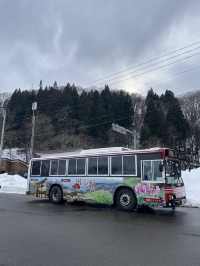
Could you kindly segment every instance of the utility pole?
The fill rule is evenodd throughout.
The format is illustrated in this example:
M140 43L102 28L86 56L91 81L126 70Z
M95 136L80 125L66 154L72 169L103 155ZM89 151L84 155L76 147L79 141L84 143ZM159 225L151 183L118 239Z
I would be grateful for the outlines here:
M126 128L114 123L112 123L112 130L118 133L123 135L127 135L131 136L132 141L130 142L133 142L133 148L136 149L137 147L137 132L136 130L130 131L132 130L126 129Z
M133 130L133 144L135 151L137 148L137 131L135 130Z
M32 128L31 143L30 152L30 156L32 159L34 152L34 146L35 130L35 124L36 118L35 113L37 109L37 102L33 102L32 105Z
M1 133L0 148L0 166L2 166L2 156L3 150L4 138L5 132L6 118L7 112L6 107L3 106L2 108L3 120Z

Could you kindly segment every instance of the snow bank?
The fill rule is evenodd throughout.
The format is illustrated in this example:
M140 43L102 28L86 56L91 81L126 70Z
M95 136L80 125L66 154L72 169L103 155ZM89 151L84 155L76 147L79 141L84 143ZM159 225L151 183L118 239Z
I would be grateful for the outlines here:
M184 181L185 185L187 201L187 205L192 206L200 207L200 168L196 169L194 169L190 171L182 171L182 177Z
M26 193L27 185L27 179L24 178L18 175L12 175L4 174L0 174L0 192L3 193L11 193L24 194Z

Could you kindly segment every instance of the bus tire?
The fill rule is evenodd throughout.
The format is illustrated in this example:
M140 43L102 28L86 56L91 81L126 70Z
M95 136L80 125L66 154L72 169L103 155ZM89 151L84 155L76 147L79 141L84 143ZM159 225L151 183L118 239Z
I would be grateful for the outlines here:
M51 187L49 194L49 199L52 203L57 204L59 204L63 202L63 193L62 189L59 185L55 185Z
M172 211L175 211L176 205L176 197L174 194L172 199L171 202Z
M115 200L115 204L118 209L127 211L131 211L136 209L137 207L137 199L135 194L134 191L128 188L120 188L116 193Z

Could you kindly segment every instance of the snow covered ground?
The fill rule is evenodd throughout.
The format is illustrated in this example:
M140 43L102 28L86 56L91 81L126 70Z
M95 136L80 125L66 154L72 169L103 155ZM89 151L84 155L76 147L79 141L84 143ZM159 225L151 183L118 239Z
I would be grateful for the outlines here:
M185 185L187 201L187 205L195 206L200 207L200 168L196 169L194 169L190 171L182 171L182 177L184 181Z
M18 175L12 175L4 174L0 174L0 193L11 193L24 194L26 193L27 185L27 179L24 178Z

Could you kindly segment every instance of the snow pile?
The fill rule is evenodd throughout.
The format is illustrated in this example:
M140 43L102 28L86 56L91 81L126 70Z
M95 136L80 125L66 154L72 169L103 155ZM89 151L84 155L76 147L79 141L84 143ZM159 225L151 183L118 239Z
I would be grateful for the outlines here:
M190 171L182 171L182 177L185 185L187 201L187 205L192 206L200 207L200 168L196 169L194 169Z
M11 193L24 194L26 193L27 185L27 179L24 178L18 175L12 175L4 174L0 174L0 192L7 193Z

